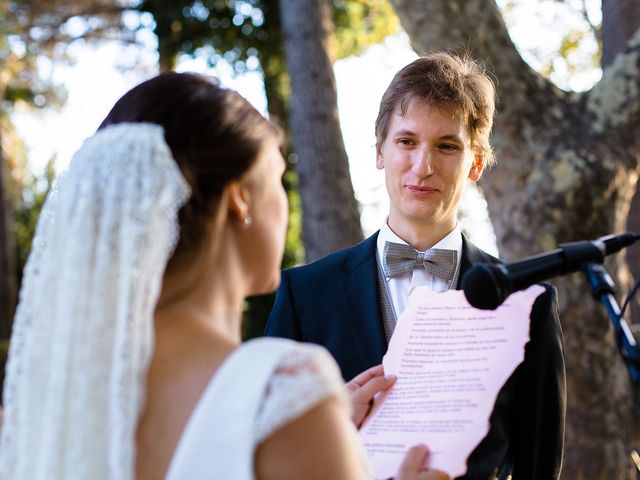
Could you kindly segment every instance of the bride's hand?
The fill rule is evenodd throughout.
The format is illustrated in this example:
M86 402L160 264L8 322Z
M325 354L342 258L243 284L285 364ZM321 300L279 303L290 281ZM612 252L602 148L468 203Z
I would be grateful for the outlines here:
M359 428L371 409L373 399L376 394L392 386L396 379L394 375L385 376L382 365L377 365L359 374L346 384L346 388L351 398L353 409L352 421L358 429Z
M444 472L430 469L424 471L424 466L428 464L429 458L429 452L427 447L423 445L416 445L408 451L396 475L395 480L451 480L451 477Z

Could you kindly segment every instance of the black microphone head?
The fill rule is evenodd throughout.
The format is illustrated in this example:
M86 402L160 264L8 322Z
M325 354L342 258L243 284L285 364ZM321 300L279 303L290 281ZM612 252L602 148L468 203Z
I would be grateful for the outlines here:
M609 255L617 252L631 245L640 239L640 235L632 232L627 232L622 234L618 235L613 234L598 238L595 242L600 242L604 243L605 249L604 255Z
M486 264L480 263L475 265L464 274L462 281L462 287L467 301L475 308L486 310L494 310L504 301L508 294L502 281L504 274L499 265Z

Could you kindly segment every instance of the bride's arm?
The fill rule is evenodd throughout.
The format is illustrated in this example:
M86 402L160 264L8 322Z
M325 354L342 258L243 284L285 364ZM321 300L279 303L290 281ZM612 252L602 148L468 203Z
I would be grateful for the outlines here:
M368 478L349 417L336 397L332 396L326 399L297 419L284 425L258 446L254 459L254 469L257 480L298 480L302 477L306 480L359 480ZM399 480L447 480L451 478L441 472L420 470L426 459L427 449L423 446L416 446L409 451L395 478Z
M335 396L326 399L297 419L286 424L263 442L256 451L254 469L258 480L297 480L304 478L308 480L319 479L362 479L367 477L345 409Z

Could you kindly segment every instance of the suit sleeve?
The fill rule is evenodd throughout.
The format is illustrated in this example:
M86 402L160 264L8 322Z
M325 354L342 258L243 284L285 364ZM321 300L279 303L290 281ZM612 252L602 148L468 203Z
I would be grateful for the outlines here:
M566 406L566 390L563 339L558 315L557 294L555 287L546 284L546 292L540 295L533 306L531 315L530 340L525 351L525 358L516 388L516 407L512 449L514 465L513 478L520 480L529 479L534 480L558 479L560 475L564 442L564 426Z
M297 317L295 311L289 272L285 270L281 276L281 282L276 294L276 299L265 328L265 336L287 338L299 341L303 341Z

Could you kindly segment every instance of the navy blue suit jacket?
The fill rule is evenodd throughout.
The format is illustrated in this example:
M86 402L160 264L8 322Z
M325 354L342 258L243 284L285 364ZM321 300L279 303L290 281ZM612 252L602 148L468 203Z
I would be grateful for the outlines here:
M499 392L490 421L490 431L468 458L468 471L463 480L485 480L498 477L505 478L512 472L514 480L555 479L559 477L563 447L565 403L566 399L562 335L557 312L556 289L546 284L546 291L535 301L531 315L530 340L525 349L525 358ZM344 378L348 380L370 367L380 363L387 347L378 298L376 252L377 233L360 243L304 266L285 270L265 332L269 336L282 337L322 345L330 351L340 367ZM500 261L476 247L463 236L460 279L474 262L492 263Z

